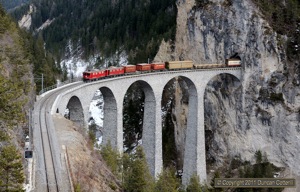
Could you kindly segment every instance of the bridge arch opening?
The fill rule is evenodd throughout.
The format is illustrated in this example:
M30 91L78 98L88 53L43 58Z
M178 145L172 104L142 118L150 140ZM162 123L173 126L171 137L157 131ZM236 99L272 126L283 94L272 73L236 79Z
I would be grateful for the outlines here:
M98 90L102 93L103 101L103 137L103 143L101 144L105 145L109 143L114 147L117 147L117 118L118 114L117 109L117 104L116 99L112 91L112 90L107 87L102 87Z
M153 90L150 85L146 82L140 80L133 83L127 90L123 100L123 139L123 147L124 151L129 153L137 147L137 146L142 144L145 150L146 154L148 149L150 151L154 150L154 143L151 142L154 140L155 124L155 112L156 107L155 98ZM147 158L150 159L149 155Z
M69 101L67 105L67 107L65 115L66 118L72 121L79 127L84 127L84 117L83 108L80 99L76 96L72 96Z
M184 166L186 155L186 141L188 129L192 129L192 127L196 125L197 119L197 115L191 115L191 113L197 112L198 100L197 92L195 84L188 78L183 76L179 76L170 80L165 86L162 95L162 99L161 103L162 109L162 141L163 163L163 167L172 167L176 169L180 178L184 170Z
M95 141L95 147L98 147L102 145L107 145L108 143L114 147L118 147L117 142L117 123L118 117L117 102L115 96L113 92L110 88L104 86L97 89L94 94L90 102L89 107L89 116L88 120L89 124L89 137Z
M224 170L220 170L217 168L223 166L230 167L227 163L240 154L233 154L237 151L235 145L239 145L234 138L235 138L236 132L242 131L241 127L242 105L242 84L240 80L232 74L223 73L214 77L207 83L204 94L204 119L205 139L206 161L206 167L208 178L214 178L213 172L224 172Z
M89 116L88 120L89 136L91 139L95 139L95 147L99 147L102 143L103 139L103 130L104 110L104 102L103 95L100 90L99 88L98 90L96 90L91 101L90 100L89 109Z
M156 100L154 92L151 86L146 82L141 80L133 83L128 89L123 101L124 101L123 113L124 119L123 118L124 134L123 136L124 140L124 151L129 153L134 150L137 145L142 145L144 150L147 162L149 166L150 172L153 175L155 175L155 166L156 156L155 158L156 150L156 142L155 137L157 133L156 130ZM129 120L125 118L132 118L134 114L138 114L138 119L136 119L136 123L137 127L127 127L126 123ZM142 101L142 103L138 103L135 109L129 113L128 108L130 101L134 99L134 98ZM128 135L126 128L131 129L132 134ZM128 138L132 138L132 141L128 142ZM135 95L139 95L140 98L136 98ZM133 94L129 94L130 91L133 91ZM137 89L133 87L139 87ZM140 110L142 111L134 111L136 110ZM131 101L132 104L135 103Z
M123 102L123 134L124 132L123 139L123 150L125 153L129 153L140 144L141 144L143 131L144 110L145 98L145 94L143 88L139 82L135 82L128 88L124 97Z

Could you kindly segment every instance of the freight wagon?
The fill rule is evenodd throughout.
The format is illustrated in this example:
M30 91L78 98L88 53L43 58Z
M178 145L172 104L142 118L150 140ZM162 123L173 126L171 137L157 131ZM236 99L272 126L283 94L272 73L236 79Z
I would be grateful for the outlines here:
M160 71L165 70L165 63L152 63L151 65L151 69L155 71L159 71L160 69Z
M194 68L196 69L207 68L219 68L226 67L226 65L224 64L194 64Z
M225 62L226 66L231 67L236 67L241 65L241 60L239 59L226 59Z
M139 71L151 71L151 64L145 63L141 63L136 65L136 70Z
M168 61L170 62L166 62L166 68L170 70L181 69L192 69L193 67L193 61Z
M136 65L128 65L124 66L124 73L132 73L136 72Z
M107 69L107 76L115 76L124 74L124 67L111 67Z

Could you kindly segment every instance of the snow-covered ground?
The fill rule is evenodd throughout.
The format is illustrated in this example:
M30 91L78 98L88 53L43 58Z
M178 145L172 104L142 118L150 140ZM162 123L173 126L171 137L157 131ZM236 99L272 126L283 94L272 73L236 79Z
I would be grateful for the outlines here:
M87 60L82 60L83 51L80 44L79 40L76 45L70 41L69 41L67 47L66 45L65 54L65 58L67 59L62 60L60 63L62 70L64 66L67 68L68 76L69 77L73 76L74 78L78 77L82 77L82 73L88 68L86 67L93 68L95 67L93 66L97 63L97 59L104 60L104 63L102 67L106 67L111 63L116 63L117 66L123 66L128 64L128 57L125 51L117 51L114 55L109 58L103 58L100 54L96 54L92 56Z
M96 62L98 55L94 56L96 57L91 57L87 60L84 60L82 59L83 51L80 45L80 41L75 45L70 41L69 40L68 44L65 49L65 59L60 62L60 63L62 70L65 66L66 67L68 75L68 77L71 77L72 76L76 78L77 77L82 77L82 73L86 70L87 66L93 66Z
M91 116L93 119L95 124L101 128L103 127L103 108L104 104L103 97L99 89L95 93L94 97L90 105L89 111Z
M103 108L104 104L103 97L100 91L101 90L97 90L91 103L90 106L89 110L91 118L89 122L89 125L95 123L97 128L96 135L96 147L100 146L102 142L102 137L103 119Z

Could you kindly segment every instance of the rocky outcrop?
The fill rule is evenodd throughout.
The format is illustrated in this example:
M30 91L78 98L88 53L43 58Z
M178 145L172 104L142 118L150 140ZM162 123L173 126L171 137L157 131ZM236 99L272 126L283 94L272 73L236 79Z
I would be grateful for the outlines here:
M18 21L18 24L20 28L25 28L23 29L29 30L31 26L32 22L32 14L36 8L35 6L31 5L30 4L28 13L21 18L22 19Z
M237 55L241 58L243 71L243 78L241 82L230 76L218 76L209 83L205 96L206 148L207 161L216 167L224 165L226 159L240 154L241 159L254 162L253 155L257 149L267 153L269 161L280 167L291 168L295 174L300 175L300 124L299 108L300 108L298 76L286 58L285 48L285 37L278 35L263 18L263 16L257 7L249 0L244 1L232 0L209 0L196 4L194 0L179 0L177 3L178 11L176 40L174 44L162 42L157 60L178 59L190 59L197 63L224 63L226 58ZM171 56L167 54L172 50Z

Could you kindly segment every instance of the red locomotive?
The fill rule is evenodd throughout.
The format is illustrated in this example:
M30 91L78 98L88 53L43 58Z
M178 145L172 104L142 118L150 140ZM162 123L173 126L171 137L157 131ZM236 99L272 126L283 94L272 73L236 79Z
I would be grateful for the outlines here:
M107 71L105 70L94 70L92 71L87 71L83 72L83 81L96 80L98 80L107 76Z

